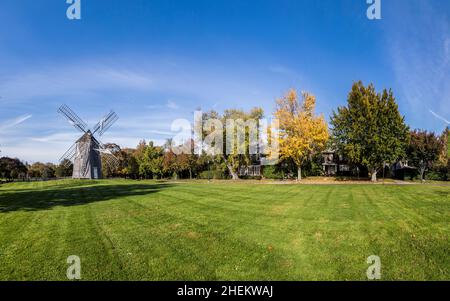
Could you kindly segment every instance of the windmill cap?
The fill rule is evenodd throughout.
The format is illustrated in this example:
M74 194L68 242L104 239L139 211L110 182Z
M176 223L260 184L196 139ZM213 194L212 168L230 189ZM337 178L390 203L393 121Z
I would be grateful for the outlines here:
M95 140L91 132L88 130L87 132L80 137L77 141L78 142L86 142L94 140L95 142Z

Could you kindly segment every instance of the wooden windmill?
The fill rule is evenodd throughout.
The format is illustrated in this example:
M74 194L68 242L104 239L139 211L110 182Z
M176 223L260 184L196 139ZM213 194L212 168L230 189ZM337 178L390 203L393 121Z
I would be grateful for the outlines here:
M57 111L64 116L76 129L83 133L83 134L68 150L60 159L61 163L65 162L67 165L70 161L73 165L73 178L78 179L102 179L102 159L113 169L118 165L118 161L111 152L99 139L95 137L96 133L100 137L117 121L118 117L116 113L112 111L99 121L93 129L92 131L87 128L87 124L66 105L62 105Z

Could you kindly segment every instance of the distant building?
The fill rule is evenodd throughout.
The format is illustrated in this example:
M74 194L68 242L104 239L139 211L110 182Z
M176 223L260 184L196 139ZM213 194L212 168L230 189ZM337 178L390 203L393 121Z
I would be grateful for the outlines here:
M352 169L345 157L341 155L338 155L334 150L329 149L322 152L323 162L322 164L324 176L360 176L364 177L367 175L367 171L365 168L361 168L356 167ZM380 170L380 174L383 173L386 177L390 177L403 180L410 177L414 177L417 173L417 168L409 165L407 160L402 160L392 164L385 164L384 174L382 169Z
M405 180L403 179L405 179L414 177L417 173L417 168L409 165L407 160L403 160L405 161L399 161L391 165L390 168L391 176L397 179Z
M255 155L251 155L250 158L250 165L246 166L241 166L238 170L238 175L241 177L258 177L262 176L262 169L263 167L261 155L257 154Z
M327 176L350 175L351 171L350 167L347 161L343 156L339 155L334 151L329 149L322 152L323 161L322 166L324 175Z
M239 176L250 177L258 177L262 175L261 172L261 165L252 165L248 166L244 166L240 167L238 172Z
M94 137L90 131L87 131L80 139L76 141L76 155L74 160L73 171L73 179L98 179L102 178L102 171L101 156L99 150L100 146L98 141Z

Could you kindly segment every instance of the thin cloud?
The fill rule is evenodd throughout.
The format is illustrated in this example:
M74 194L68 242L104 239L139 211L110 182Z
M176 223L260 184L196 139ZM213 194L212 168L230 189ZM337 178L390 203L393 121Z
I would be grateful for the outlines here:
M75 142L75 140L80 135L69 132L65 132L67 133L59 133L47 135L48 136L32 137L30 138L32 141L50 143L64 143L66 144L71 142Z
M443 117L434 112L435 111L429 110L429 112L437 118L443 121L448 124L450 124L450 121L449 121Z
M39 97L46 97L66 95L78 95L95 91L99 91L115 89L129 89L143 91L147 91L153 88L153 81L148 74L143 74L125 69L100 66L70 66L64 69L52 68L45 70L33 70L7 78L4 82L0 84L0 89L6 98L11 102L25 101Z
M447 115L450 111L446 100L450 98L450 87L447 83L450 79L450 24L444 13L437 11L429 2L419 2L403 8L402 26L390 26L399 30L387 31L389 41L391 57L391 64L400 89L401 99L406 115L412 117L412 122L418 124L422 127L429 127L433 124L423 111L428 110L427 105L431 104L440 114ZM448 124L448 120L430 110L433 116ZM411 31L411 27L416 29ZM426 17L433 16L433 18Z
M32 115L30 114L26 115L23 115L13 119L7 121L2 124L0 124L0 130L5 130L16 126L22 123L31 118L32 118Z

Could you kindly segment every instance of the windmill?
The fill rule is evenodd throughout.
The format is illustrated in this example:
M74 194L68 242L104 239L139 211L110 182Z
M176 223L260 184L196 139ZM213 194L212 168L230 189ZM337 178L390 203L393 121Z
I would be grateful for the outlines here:
M88 129L87 124L66 105L62 105L58 110L58 113L62 114L69 122L73 126L83 134L64 154L60 159L60 163L68 165L73 163L73 178L78 179L98 179L102 178L102 159L110 168L114 169L119 163L117 159L112 153L110 149L100 142L99 138L95 137L96 133L100 137L119 119L115 112L111 111L96 124L92 131Z

